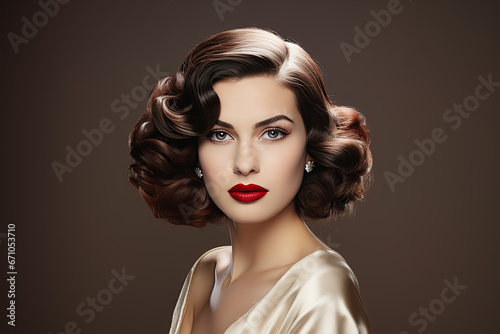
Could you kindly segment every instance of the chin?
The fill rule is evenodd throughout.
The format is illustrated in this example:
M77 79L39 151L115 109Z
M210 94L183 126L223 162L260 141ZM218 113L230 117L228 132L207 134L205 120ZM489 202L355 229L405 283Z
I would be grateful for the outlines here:
M255 203L247 204L238 203L232 204L230 210L222 210L226 215L230 219L237 223L248 224L253 224L265 222L270 220L276 217L287 208L291 205L293 205L293 202L290 202L276 210L276 205L273 205L272 211L269 203L259 203Z
M261 211L256 210L258 209L250 208L242 210L237 210L236 211L234 207L230 210L223 211L229 219L237 223L247 224L251 224L260 223L269 220L274 216L271 214L266 214ZM256 212L260 212L258 213L256 215Z

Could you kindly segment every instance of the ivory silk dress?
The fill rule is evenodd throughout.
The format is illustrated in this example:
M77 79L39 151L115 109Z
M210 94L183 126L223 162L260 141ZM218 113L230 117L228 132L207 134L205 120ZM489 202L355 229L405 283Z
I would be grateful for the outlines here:
M368 318L361 300L357 278L344 259L337 251L320 249L297 261L253 307L227 328L223 334L370 334L370 327ZM190 290L191 279L198 262L207 254L225 246L220 246L212 249L203 254L193 265L185 280L175 307L169 334L178 334L184 317L188 294Z

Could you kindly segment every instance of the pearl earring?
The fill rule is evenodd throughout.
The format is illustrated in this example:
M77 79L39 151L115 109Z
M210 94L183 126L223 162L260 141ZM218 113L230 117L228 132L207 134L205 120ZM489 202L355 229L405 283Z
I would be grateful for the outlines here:
M310 160L306 163L305 167L305 171L308 173L309 173L313 170L314 164L314 162Z
M200 168L198 167L196 167L195 170L196 175L200 178L202 178L203 174Z

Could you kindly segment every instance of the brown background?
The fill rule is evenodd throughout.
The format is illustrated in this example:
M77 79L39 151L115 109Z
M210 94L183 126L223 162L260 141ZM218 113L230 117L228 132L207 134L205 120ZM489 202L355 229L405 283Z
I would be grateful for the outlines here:
M203 229L173 226L154 218L135 188L127 183L127 135L144 108L144 99L122 120L111 110L111 102L141 85L148 66L173 74L188 50L211 34L232 28L251 26L269 28L300 43L321 65L328 90L337 104L354 106L366 115L372 134L375 182L352 219L343 218L323 231L314 230L321 239L344 256L359 278L362 296L375 333L418 333L424 326L410 324L408 318L421 307L436 306L446 279L468 287L425 328L424 333L476 333L497 331L499 306L498 222L500 86L455 130L442 119L445 111L474 93L479 75L500 82L498 5L496 1L401 1L402 11L348 63L339 48L340 42L353 43L356 25L362 29L373 19L369 11L387 9L387 1L271 1L245 0L219 18L211 1L72 1L59 7L59 12L15 53L6 36L10 32L21 34L23 15L31 20L40 7L34 0L2 8L2 131L2 233L6 233L8 223L16 222L17 308L16 328L6 327L6 234L0 235L2 257L1 326L11 333L60 333L68 321L75 321L83 333L167 333L180 288L194 261L209 248L230 244L226 229L214 227ZM67 145L73 148L85 138L81 131L95 129L103 118L109 118L115 127L76 168L59 182L51 166L54 161L64 163ZM448 138L392 192L383 174L388 171L397 173L399 155L407 158L417 147L413 140L429 138L434 128L442 128ZM136 277L89 323L75 311L78 305L107 287L112 268Z

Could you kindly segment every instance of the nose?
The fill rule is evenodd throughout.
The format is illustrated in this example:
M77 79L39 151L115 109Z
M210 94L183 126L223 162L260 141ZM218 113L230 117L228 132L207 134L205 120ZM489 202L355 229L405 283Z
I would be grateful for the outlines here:
M240 142L236 149L234 162L233 167L233 172L237 174L245 175L249 175L251 173L259 173L260 169L257 152L255 147L251 143L247 142Z

